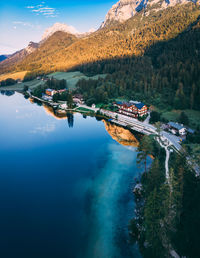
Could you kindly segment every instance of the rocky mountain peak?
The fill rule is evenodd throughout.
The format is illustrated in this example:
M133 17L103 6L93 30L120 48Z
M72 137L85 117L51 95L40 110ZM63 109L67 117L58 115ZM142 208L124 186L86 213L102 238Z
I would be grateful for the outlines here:
M174 6L177 4L184 4L190 2L196 2L196 0L121 0L112 6L112 7L108 12L106 16L105 21L102 23L101 28L105 27L110 24L114 22L122 22L127 20L132 17L137 13L145 9L147 10L149 9L158 11L166 8L170 6Z
M25 50L27 53L28 54L29 54L35 51L39 46L39 44L31 41L31 43L30 41L28 45L25 49Z
M46 29L42 37L42 41L44 41L56 32L59 31L66 32L72 34L78 34L79 32L72 26L66 25L68 24L59 23L55 23L53 26Z

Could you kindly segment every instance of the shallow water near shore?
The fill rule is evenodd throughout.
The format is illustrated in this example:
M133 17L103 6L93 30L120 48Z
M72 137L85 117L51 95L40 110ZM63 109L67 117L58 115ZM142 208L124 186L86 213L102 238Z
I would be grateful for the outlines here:
M24 98L20 93L13 94L0 94L0 160L1 164L0 173L0 204L1 208L0 219L0 257L40 258L69 257L96 258L141 257L137 248L129 243L128 228L129 221L134 215L134 201L132 191L135 178L141 173L136 164L136 148L124 146L113 140L106 130L103 122L90 117L85 118L80 114L61 118L53 116L46 108L37 105Z

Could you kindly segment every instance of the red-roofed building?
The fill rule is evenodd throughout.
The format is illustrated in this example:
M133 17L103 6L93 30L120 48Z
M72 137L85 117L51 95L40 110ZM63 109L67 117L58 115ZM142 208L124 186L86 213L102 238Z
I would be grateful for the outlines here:
M46 92L45 90L46 95L51 96L52 96L57 92L54 90L50 89L46 89Z
M118 112L125 115L137 118L137 117L141 117L147 115L147 113L148 109L146 105L140 102L137 102L132 101L128 102L116 102L115 104L118 108L119 109Z

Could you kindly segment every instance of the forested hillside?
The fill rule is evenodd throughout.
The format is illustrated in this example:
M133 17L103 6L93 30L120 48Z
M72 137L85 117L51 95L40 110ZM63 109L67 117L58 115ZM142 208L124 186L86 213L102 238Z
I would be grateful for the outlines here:
M142 56L148 48L158 42L168 40L174 38L180 33L187 29L189 25L197 19L200 14L200 8L194 4L190 3L186 5L176 5L174 8L170 7L165 10L151 13L153 14L147 16L146 17L142 11L124 23L97 31L89 36L81 39L76 40L76 36L63 32L57 32L44 43L37 51L30 55L24 60L11 69L14 70L36 70L45 72L62 69L66 70L81 64L91 63L89 62L118 58Z
M179 33L174 32L175 36L168 40L158 40L146 48L142 55L132 58L128 57L124 58L117 58L82 66L81 71L85 73L89 72L94 73L110 73L106 80L97 82L90 82L90 86L83 81L79 82L78 86L82 89L82 93L85 93L87 98L97 96L97 102L106 101L106 98L114 98L121 96L145 101L149 104L159 105L160 108L171 107L178 109L193 109L200 110L200 77L199 73L200 65L200 25L199 18L197 15L194 20L186 29ZM187 19L188 14L185 9L185 14L180 10L180 17L175 17L176 22L184 17ZM162 26L163 30L171 24L171 27L175 28L173 21L166 18L169 22ZM143 37L144 41L147 35L146 30ZM127 22L124 26L132 22L132 19ZM155 24L154 30L159 30ZM166 35L166 30L160 35ZM179 29L183 26L182 24L176 28ZM196 11L198 15L199 10L195 8ZM139 46L145 43L143 41ZM140 51L138 46L137 50Z
M104 93L103 99L121 96L131 96L135 98L146 98L151 104L162 103L163 106L167 104L179 109L188 108L200 110L200 104L199 100L200 92L199 84L200 80L199 73L200 27L199 19L200 11L199 5L189 3L184 5L179 5L155 12L153 12L149 15L142 11L124 23L110 27L102 29L85 38L79 39L72 35L62 32L57 32L51 37L37 50L15 66L9 67L0 67L1 72L10 71L19 71L23 70L40 73L49 73L50 71L65 70L80 70L87 74L106 73L111 74L104 80L99 80L99 82L93 83L93 88L85 92L89 96L95 93L96 89Z

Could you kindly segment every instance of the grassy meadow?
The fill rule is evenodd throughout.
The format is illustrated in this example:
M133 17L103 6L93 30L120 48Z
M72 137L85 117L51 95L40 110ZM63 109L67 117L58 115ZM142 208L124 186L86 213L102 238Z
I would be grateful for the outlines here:
M0 75L0 81L6 80L6 79L10 78L16 80L18 79L23 80L25 75L26 75L27 71L21 71L23 72L9 73L8 73Z
M0 90L4 90L21 91L24 89L24 86L28 86L30 90L31 89L32 90L37 87L44 84L45 83L41 80L33 79L35 80L20 83L16 83L16 84L10 86L0 87Z
M187 116L188 116L189 120L189 125L190 127L195 129L196 128L199 126L200 128L200 111L185 109L187 110L179 110L165 111L161 111L162 115L162 117L170 121L178 122L179 117L182 111L184 111Z
M64 79L67 81L68 88L73 89L75 88L78 81L82 79L88 80L90 79L97 80L99 77L104 78L106 77L106 74L101 74L90 77L89 77L78 71L74 72L57 72L49 74L48 77L54 77L54 78L59 80Z

